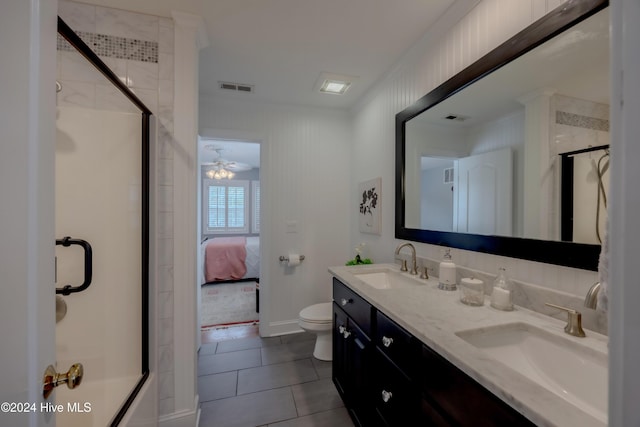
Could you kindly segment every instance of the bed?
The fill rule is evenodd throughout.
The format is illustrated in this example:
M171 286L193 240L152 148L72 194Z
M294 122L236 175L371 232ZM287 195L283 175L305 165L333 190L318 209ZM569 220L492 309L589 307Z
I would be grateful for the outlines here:
M206 239L201 245L202 272L201 283L205 284L229 282L233 281L258 280L259 276L260 262L259 237L255 236L248 237L218 237Z

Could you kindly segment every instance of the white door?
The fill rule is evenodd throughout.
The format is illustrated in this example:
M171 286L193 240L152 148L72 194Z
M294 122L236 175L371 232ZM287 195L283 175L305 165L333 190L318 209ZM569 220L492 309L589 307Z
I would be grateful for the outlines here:
M0 43L1 66L0 95L0 332L0 377L2 381L0 401L0 426L55 426L55 414L45 404L54 401L52 397L45 401L42 396L42 380L46 365L55 364L55 299L53 291L54 271L54 181L56 26L57 2L48 0L3 0L0 18L0 38L8 42Z
M454 187L454 219L458 232L464 232L487 235L495 235L512 236L512 191L513 185L512 168L512 155L509 147L491 152L467 157L456 161L457 183Z

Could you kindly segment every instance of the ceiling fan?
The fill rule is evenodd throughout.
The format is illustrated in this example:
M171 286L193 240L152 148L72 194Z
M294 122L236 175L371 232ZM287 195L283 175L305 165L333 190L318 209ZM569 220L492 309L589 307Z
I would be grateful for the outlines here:
M214 159L212 162L203 162L202 165L208 167L205 174L209 179L231 179L236 175L234 173L251 170L252 168L249 164L223 159L221 154L222 148L211 145L207 145L202 148L215 152Z

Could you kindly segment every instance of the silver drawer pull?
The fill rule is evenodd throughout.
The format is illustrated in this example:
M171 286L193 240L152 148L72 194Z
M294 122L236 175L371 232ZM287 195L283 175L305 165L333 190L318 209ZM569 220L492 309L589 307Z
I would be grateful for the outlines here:
M382 344L386 347L390 347L390 346L393 342L393 338L388 338L390 337L383 336L382 339Z
M343 336L346 340L351 334L351 332L345 329L343 333Z
M392 393L385 390L382 390L382 398L383 402L387 403L392 397Z
M341 300L341 304L342 306L346 306L348 304L353 302L353 300L351 299L342 298Z

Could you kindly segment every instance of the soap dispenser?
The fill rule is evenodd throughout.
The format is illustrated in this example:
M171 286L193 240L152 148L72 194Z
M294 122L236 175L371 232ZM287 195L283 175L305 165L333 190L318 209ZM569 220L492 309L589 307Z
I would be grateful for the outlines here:
M500 267L498 271L498 275L494 283L490 303L491 306L497 309L505 311L509 311L513 310L513 300L512 296L513 292L513 285L507 276L505 267Z
M456 282L456 266L451 257L450 249L446 249L444 259L440 262L439 267L439 281L438 288L442 290L453 291L457 289Z

